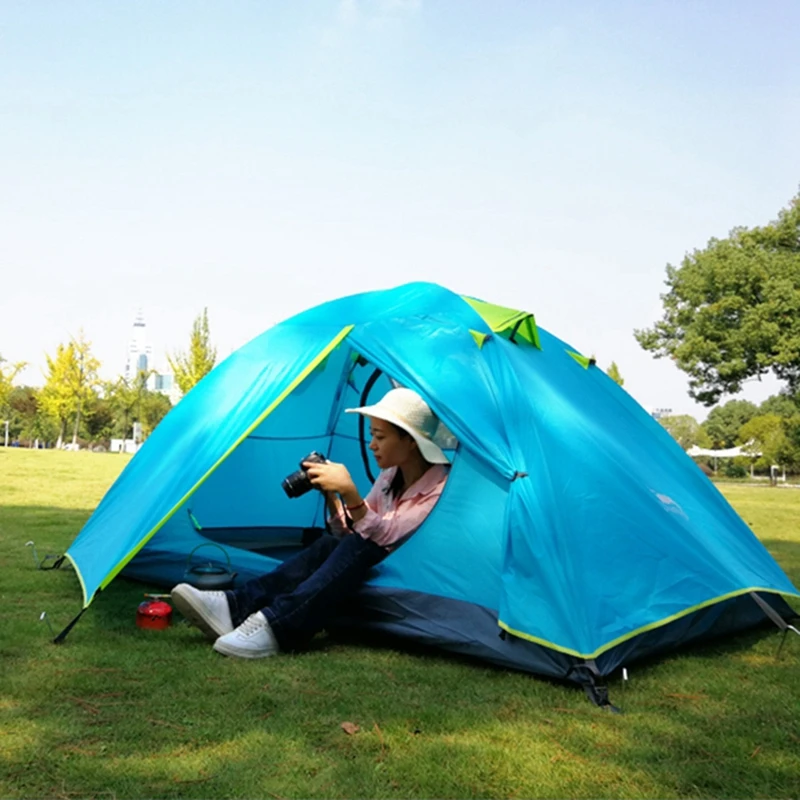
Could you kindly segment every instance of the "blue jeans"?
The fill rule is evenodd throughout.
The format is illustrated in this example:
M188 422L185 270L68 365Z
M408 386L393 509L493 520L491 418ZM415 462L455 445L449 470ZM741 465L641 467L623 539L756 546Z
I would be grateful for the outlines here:
M340 538L325 534L307 548L281 564L273 571L246 583L240 588L226 592L234 626L238 626L251 614L260 610L266 617L282 649L290 650L302 647L336 615L345 599L357 591L365 579L370 568L382 561L388 554L388 550L354 533Z

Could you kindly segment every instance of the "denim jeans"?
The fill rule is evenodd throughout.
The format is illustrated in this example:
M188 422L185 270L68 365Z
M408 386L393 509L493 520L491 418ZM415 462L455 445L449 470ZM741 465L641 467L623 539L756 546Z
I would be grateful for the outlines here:
M341 607L342 601L356 592L364 581L370 568L382 561L388 554L388 550L354 533L340 538L325 534L307 548L281 564L273 571L248 582L238 589L227 591L233 625L238 626L251 614L260 610L266 617L282 649L289 650L302 647L334 617Z

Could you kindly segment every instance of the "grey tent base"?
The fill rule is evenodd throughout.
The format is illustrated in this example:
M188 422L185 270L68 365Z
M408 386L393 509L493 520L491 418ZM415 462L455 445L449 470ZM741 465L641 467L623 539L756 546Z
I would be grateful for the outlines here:
M387 634L502 666L556 679L573 681L585 685L585 660L503 632L498 625L496 611L466 602L407 590L377 587L366 584L349 602L332 627L353 628ZM610 675L618 668L687 645L730 635L764 623L773 624L748 593L698 610L665 625L635 636L598 656L590 666L595 678ZM201 534L208 541L222 542L229 547L253 548L255 542L269 542L270 546L257 552L282 560L300 548L302 531L298 529L204 529ZM185 579L186 560L168 548L147 546L127 565L122 575L169 588ZM758 594L784 621L798 616L780 596L769 593ZM238 561L233 548L231 562L238 574L236 585L258 575ZM276 562L264 558L264 572Z
M579 667L586 664L585 660L502 632L498 626L496 612L470 603L408 591L365 586L331 628L354 628L388 634L506 667L558 679L584 683ZM608 676L620 667L691 644L698 644L737 633L762 624L774 625L749 595L742 595L696 611L658 628L639 634L595 658L593 669L598 676ZM798 616L779 595L760 592L760 596L784 621Z

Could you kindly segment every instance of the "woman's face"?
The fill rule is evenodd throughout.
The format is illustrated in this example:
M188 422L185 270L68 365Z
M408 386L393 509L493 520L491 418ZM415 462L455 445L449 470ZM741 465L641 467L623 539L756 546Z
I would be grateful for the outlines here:
M383 469L402 465L407 462L417 449L417 444L411 436L401 432L392 424L384 420L370 417L370 425L371 441L369 446L379 467Z

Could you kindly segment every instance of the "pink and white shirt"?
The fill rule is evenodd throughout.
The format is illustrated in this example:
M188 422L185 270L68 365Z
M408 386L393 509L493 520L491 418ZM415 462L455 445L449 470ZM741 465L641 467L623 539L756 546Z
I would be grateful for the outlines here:
M390 489L397 467L382 470L365 499L367 510L363 518L353 523L353 530L364 538L372 539L378 545L391 549L395 543L414 532L423 522L439 499L449 473L449 465L434 464L398 498L394 497ZM336 533L348 532L344 511L340 509L339 513L329 519L331 530Z

